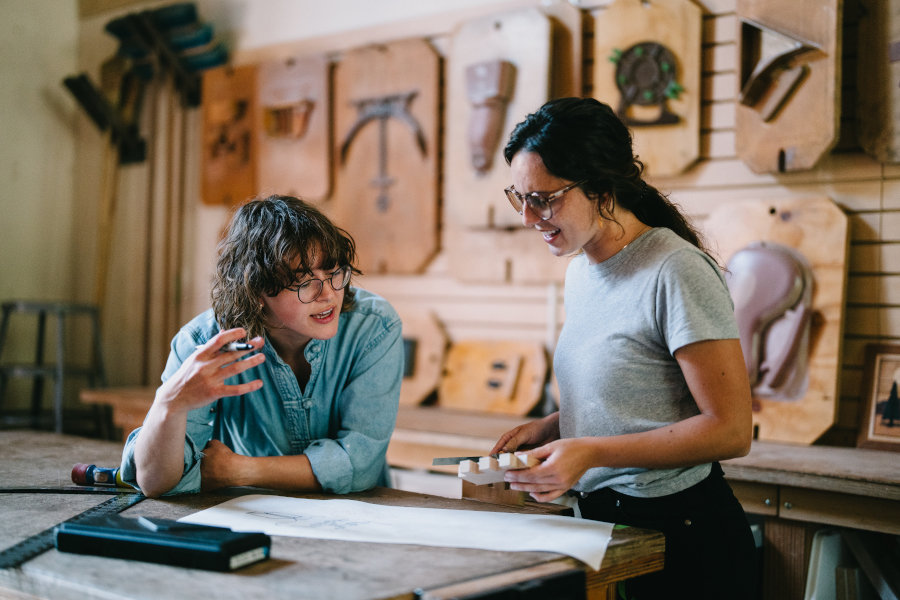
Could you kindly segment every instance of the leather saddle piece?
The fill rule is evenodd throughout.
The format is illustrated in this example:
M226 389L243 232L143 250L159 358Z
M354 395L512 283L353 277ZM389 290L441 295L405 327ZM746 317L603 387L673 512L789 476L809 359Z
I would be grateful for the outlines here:
M808 384L807 371L809 336L813 286L812 271L803 256L794 249L776 243L756 241L733 254L727 265L726 278L735 306L735 312L746 366L754 395L779 400L796 400L802 396Z
M469 142L472 166L480 173L490 170L496 150L501 138L507 106L514 90L515 74L515 67L512 63L502 60L491 60L470 65L465 69L467 93L472 106L469 123Z

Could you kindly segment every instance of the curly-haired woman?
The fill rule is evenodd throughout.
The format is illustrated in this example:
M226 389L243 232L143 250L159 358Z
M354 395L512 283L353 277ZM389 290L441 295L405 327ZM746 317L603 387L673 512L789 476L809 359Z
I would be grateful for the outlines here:
M212 297L212 308L194 318L176 334L158 392L141 426L129 435L123 453L121 476L148 496L212 490L229 486L253 486L295 491L353 492L387 484L386 449L395 423L404 358L400 317L384 298L350 285L356 269L355 245L350 235L335 225L315 207L294 197L273 196L244 203L235 213L219 247ZM244 349L228 349L232 342L242 342Z

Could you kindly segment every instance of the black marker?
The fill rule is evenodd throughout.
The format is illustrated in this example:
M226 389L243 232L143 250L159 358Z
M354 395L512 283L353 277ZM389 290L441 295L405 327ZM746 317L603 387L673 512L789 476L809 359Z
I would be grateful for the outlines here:
M243 342L230 342L218 350L221 352L230 352L251 350L255 348L251 344ZM196 348L198 349L202 348L202 345L197 345Z

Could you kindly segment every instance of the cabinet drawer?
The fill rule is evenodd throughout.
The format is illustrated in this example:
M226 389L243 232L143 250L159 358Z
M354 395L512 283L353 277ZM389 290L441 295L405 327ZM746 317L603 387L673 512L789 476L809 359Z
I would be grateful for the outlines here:
M778 507L778 515L782 518L808 522L819 523L900 535L900 501L786 486L780 488L780 497Z
M743 507L745 512L750 513L763 515L774 516L778 514L779 498L779 491L776 485L753 482L739 481L728 480L733 490L735 495Z

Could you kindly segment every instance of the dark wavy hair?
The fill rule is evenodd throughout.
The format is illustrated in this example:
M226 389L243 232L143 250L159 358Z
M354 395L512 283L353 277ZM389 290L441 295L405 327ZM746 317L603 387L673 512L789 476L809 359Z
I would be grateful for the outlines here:
M508 164L518 152L524 150L538 154L549 172L557 177L572 181L585 181L580 186L588 197L596 202L598 210L602 208L612 215L614 206L609 200L633 213L641 222L654 227L666 227L705 252L707 251L698 232L681 212L665 195L642 179L644 164L633 154L632 134L612 109L606 104L592 98L571 98L552 99L514 128L503 152Z
M312 273L313 268L319 266L325 269L347 265L353 274L361 274L356 265L356 245L349 233L333 224L317 207L295 197L274 195L250 200L235 211L224 237L218 245L216 270L211 291L212 306L218 323L224 329L243 327L249 338L264 334L264 317L260 300L263 295L272 296L295 284L298 278ZM352 310L356 293L349 285L345 290L342 311Z

